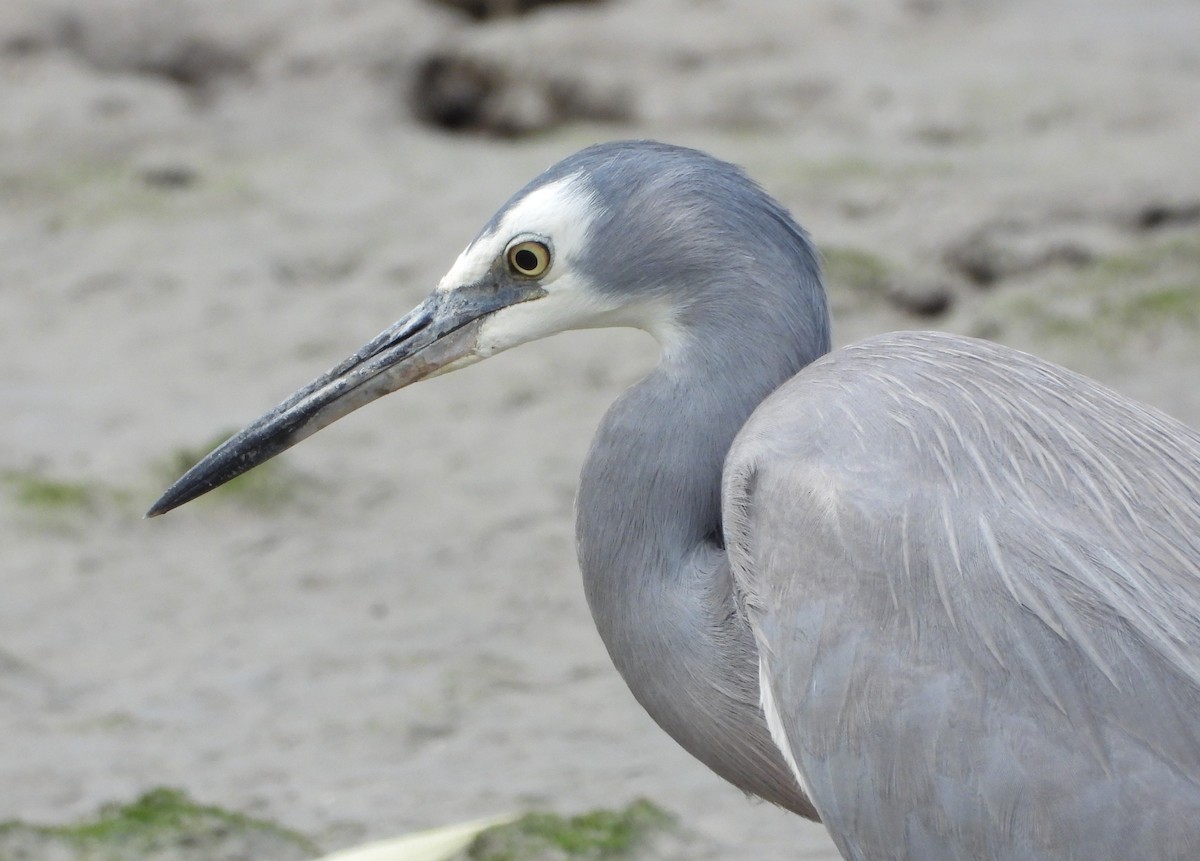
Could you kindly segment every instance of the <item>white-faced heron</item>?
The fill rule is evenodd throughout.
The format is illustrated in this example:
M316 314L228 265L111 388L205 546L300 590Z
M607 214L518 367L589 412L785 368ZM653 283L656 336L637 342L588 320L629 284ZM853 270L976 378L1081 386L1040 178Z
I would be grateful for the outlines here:
M1179 859L1200 857L1200 434L1085 377L1003 346L941 333L889 333L832 352L817 252L790 214L735 167L693 150L648 141L594 145L553 166L513 196L483 228L428 299L370 343L215 450L178 481L148 513L161 514L227 481L382 394L565 329L639 326L662 344L662 362L607 411L583 468L577 507L578 554L589 606L611 657L641 705L682 746L735 786L825 824L846 859Z

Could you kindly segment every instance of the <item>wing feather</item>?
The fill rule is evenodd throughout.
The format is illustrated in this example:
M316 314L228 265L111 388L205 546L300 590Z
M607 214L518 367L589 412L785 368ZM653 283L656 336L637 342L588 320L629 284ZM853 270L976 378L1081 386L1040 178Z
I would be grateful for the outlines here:
M762 674L804 784L843 853L852 858L1116 858L1200 856L1200 433L1071 372L997 345L947 335L907 333L881 337L829 355L787 384L755 412L730 451L725 478L726 540L739 598L760 647Z

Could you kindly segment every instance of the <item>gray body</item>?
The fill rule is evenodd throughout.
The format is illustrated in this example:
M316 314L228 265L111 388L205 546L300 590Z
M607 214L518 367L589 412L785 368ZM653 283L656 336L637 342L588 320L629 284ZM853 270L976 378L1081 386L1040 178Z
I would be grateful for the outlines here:
M588 603L613 661L648 714L688 750L735 786L825 823L846 859L965 859L1185 859L1200 853L1200 435L1083 377L1001 346L931 332L887 335L830 353L825 299L813 246L787 213L734 167L694 151L644 141L593 146L559 163L516 194L489 222L431 298L367 346L223 445L172 487L150 512L160 514L254 465L386 391L559 329L600 325L642 325L664 342L663 362L606 413L584 467L577 505L577 545ZM507 253L540 242L550 268L521 273ZM555 204L570 212L562 224L546 214Z
M1200 857L1200 498L1200 434L1080 376L997 345L944 335L896 333L840 350L808 367L756 410L736 441L725 470L726 527L737 587L761 648L791 746L821 817L849 859L1183 859Z

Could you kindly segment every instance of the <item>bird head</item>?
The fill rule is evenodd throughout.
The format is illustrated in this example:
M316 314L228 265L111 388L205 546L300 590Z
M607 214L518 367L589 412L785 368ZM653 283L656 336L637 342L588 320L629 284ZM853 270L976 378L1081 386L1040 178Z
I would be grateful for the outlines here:
M601 144L572 155L545 171L509 199L473 239L425 301L353 354L218 447L182 476L146 513L159 515L203 494L272 457L366 403L418 381L461 368L515 346L569 329L620 326L642 328L654 336L668 353L683 350L703 319L715 319L714 309L743 302L730 287L736 283L786 281L802 270L805 291L817 297L820 321L825 319L815 253L789 215L736 167L694 150L649 141Z

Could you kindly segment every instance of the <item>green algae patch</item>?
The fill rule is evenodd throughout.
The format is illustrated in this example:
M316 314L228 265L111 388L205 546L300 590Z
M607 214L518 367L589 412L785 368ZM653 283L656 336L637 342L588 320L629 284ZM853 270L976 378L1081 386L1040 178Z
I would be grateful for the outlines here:
M830 307L835 318L850 315L865 308L879 307L889 298L889 288L896 268L883 258L869 251L849 246L821 246L820 253Z
M1088 345L1109 352L1119 352L1154 341L1170 330L1194 331L1200 320L1200 232L1190 231L1162 240L1144 242L1123 252L1105 255L1072 271L1068 278L1061 275L1021 291L1005 291L994 307L998 317L1026 323L1040 341L1057 340Z
M33 472L8 471L0 475L0 481L9 491L14 501L22 508L40 511L74 511L87 509L95 503L99 495L97 489L81 483L53 480Z
M827 280L833 288L843 287L873 297L883 295L886 291L888 278L894 268L877 255L857 248L838 246L827 246L821 248L823 267Z
M675 818L649 801L639 800L620 810L598 810L571 817L547 813L530 813L510 824L496 827L481 834L464 853L456 856L456 861L562 861L580 859L603 861L644 857L643 850L664 836L668 836L678 827Z
M41 531L63 534L77 533L92 518L105 513L129 508L129 493L103 484L68 481L50 477L37 470L0 470L0 493L7 515L23 525Z
M265 821L210 806L195 804L181 791L161 787L147 793L129 804L104 808L95 819L72 825L41 826L18 822L0 823L0 861L32 861L51 858L57 861L231 861L303 861L319 854L314 844L305 837Z

